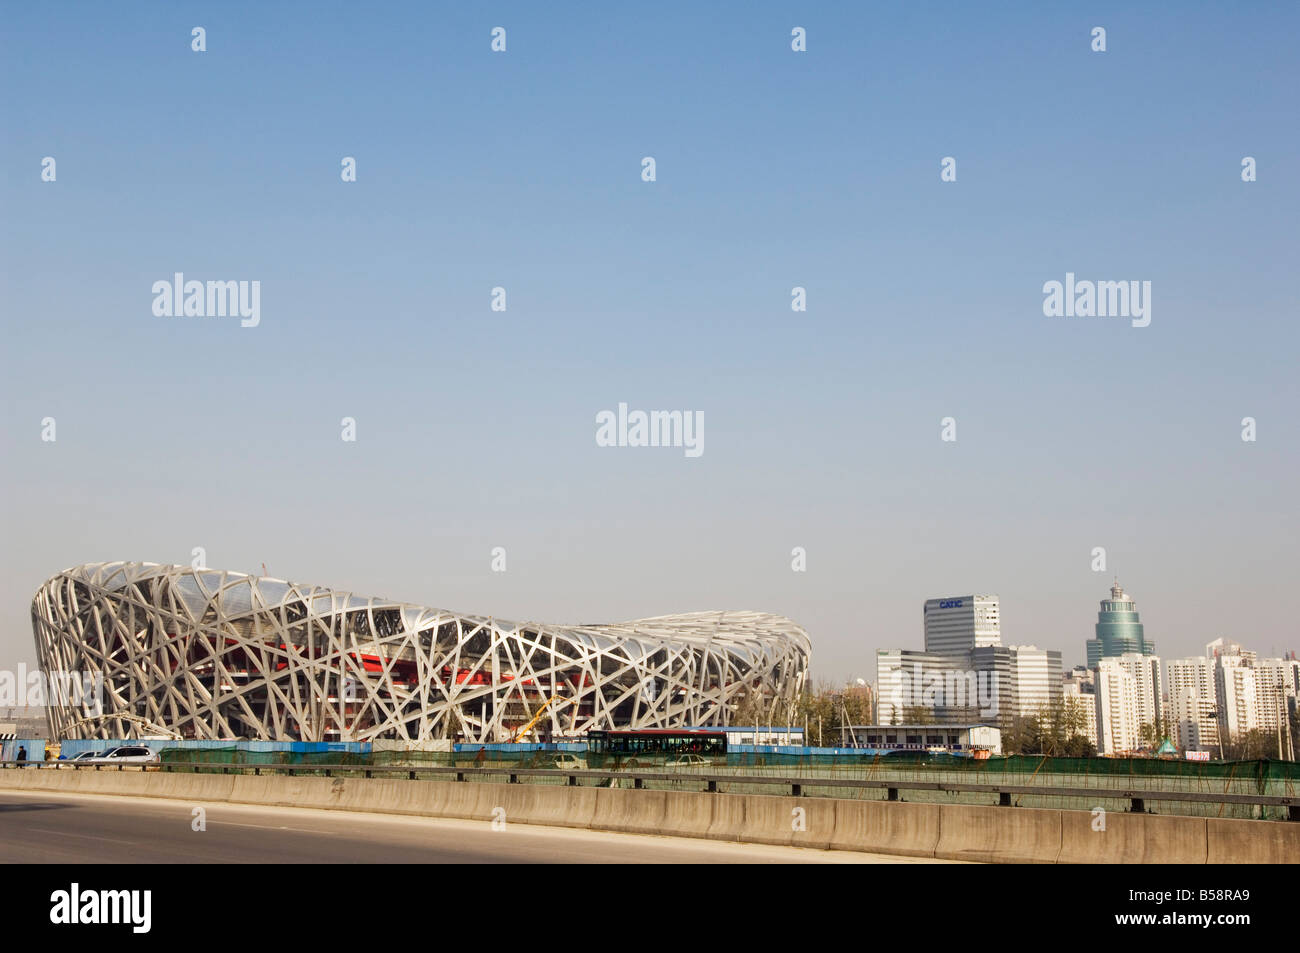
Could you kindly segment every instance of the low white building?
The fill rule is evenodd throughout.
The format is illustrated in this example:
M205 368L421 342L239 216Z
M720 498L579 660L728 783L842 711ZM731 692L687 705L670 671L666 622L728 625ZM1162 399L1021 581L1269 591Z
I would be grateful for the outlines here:
M848 726L850 744L856 747L882 750L913 751L941 750L961 754L969 754L976 750L985 750L998 756L1002 753L1000 728L986 724L916 724L912 725L882 725Z
M764 726L729 726L721 728L713 727L700 730L723 731L727 734L728 747L736 745L795 746L805 746L804 727Z

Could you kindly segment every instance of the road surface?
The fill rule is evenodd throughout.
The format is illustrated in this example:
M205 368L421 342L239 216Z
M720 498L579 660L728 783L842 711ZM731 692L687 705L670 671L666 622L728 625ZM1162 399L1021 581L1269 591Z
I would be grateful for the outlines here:
M928 859L864 853L732 843L689 838L626 834L511 824L495 831L490 822L308 809L280 808L212 802L204 804L206 831L193 831L193 810L199 802L166 799L5 791L0 792L0 863L237 863L241 864L300 863L921 863Z

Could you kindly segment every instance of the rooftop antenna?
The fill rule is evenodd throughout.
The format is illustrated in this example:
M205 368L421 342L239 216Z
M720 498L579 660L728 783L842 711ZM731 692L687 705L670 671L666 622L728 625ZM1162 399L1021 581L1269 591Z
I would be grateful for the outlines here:
M263 570L263 577L267 577L268 573L266 565L263 561L261 565Z

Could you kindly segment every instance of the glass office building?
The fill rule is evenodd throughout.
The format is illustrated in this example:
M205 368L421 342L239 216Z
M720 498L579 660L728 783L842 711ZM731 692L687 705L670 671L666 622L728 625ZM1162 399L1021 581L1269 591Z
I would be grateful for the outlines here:
M1101 659L1119 656L1128 653L1155 655L1155 644L1145 639L1135 602L1116 581L1110 591L1110 599L1102 600L1094 638L1087 641L1087 664L1090 669L1096 669Z

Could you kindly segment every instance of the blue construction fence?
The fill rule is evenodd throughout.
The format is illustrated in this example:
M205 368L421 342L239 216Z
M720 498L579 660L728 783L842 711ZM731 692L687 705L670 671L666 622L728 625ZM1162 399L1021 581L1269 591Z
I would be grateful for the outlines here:
M281 742L277 741L130 739L104 740L75 739L61 742L59 760L66 760L84 752L103 752L122 745L142 746L158 752L166 761L208 761L228 763L287 763L302 762L377 763L392 761L423 760L454 763L483 754L481 760L522 763L546 753L584 754L589 747L585 741L538 743L458 743L440 752L415 743L406 749L391 743L377 747L368 742ZM860 761L865 758L889 757L893 760L903 760L899 751L861 748L826 748L768 745L730 745L725 760L729 766L796 764L831 764ZM45 761L46 739L5 740L0 748L0 760L15 761L20 747L25 749L28 761Z
M24 749L26 760L31 761L44 761L46 740L38 739L16 739L0 742L0 761L16 761L20 749Z

